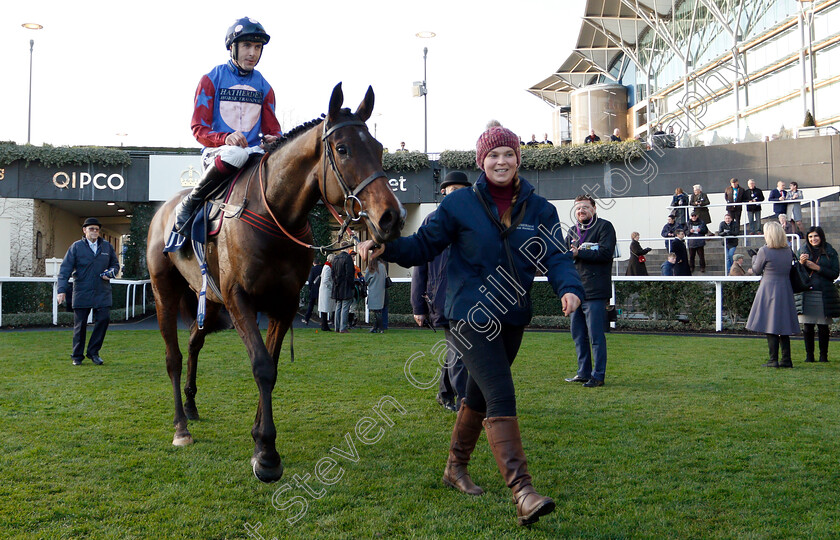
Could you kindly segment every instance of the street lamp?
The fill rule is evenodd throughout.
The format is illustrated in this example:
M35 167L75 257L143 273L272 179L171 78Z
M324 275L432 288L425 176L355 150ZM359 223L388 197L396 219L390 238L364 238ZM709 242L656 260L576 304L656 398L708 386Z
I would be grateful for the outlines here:
M424 73L424 77L421 85L417 89L418 83L415 83L415 95L418 96L422 95L424 99L424 153L428 153L428 120L427 97L427 72L426 72L428 48L424 47L423 51ZM423 31L416 33L416 37L424 39L430 39L436 36L435 32L427 31Z
M30 144L31 136L31 122L32 88L32 75L33 59L34 39L30 39L30 57L29 98L28 121L27 144ZM37 23L23 23L21 26L26 29L33 30L39 30L43 28L43 26Z

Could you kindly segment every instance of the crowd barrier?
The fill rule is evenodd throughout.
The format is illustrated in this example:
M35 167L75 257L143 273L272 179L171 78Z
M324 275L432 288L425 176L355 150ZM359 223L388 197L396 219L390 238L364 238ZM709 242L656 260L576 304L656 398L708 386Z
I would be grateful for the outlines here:
M58 282L57 277L0 277L0 326L2 326L2 286L4 282L23 282L36 283L43 282L52 283L52 325L58 325ZM122 284L127 285L125 309L126 309L126 320L135 315L137 301L135 300L137 287L142 285L142 313L145 314L146 298L146 287L151 283L150 280L140 280L112 279L111 284Z

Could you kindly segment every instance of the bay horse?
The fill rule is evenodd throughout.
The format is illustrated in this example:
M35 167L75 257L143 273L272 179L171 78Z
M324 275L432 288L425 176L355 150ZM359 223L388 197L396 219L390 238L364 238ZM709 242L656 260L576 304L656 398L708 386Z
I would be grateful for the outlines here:
M313 237L307 216L320 199L350 215L353 220L363 219L373 238L380 244L398 238L406 212L391 190L382 168L382 145L369 133L365 121L373 114L374 92L370 86L355 113L342 106L344 98L340 83L332 90L327 117L297 127L268 149L257 170L243 169L241 179L234 184L228 201L242 201L252 219L226 219L218 235L208 240L205 251L209 272L218 285L218 294L207 287L205 325L191 323L183 403L180 388L182 357L177 338L177 316L183 304L194 309L203 278L194 251L187 242L178 252L163 253L164 246L175 221L174 209L186 191L174 196L155 213L148 233L147 262L156 303L158 323L165 345L166 364L174 395L174 445L181 446L194 442L186 424L200 417L195 404L197 359L206 337L224 305L248 353L260 397L252 430L255 447L251 462L255 476L264 483L280 480L284 469L275 445L276 431L273 417L272 398L282 341L297 312L300 291L306 280L314 258ZM258 311L268 315L268 332L264 343L257 322ZM245 222L276 223L275 235ZM249 173L259 177L259 182L243 182ZM284 231L299 231L295 236Z

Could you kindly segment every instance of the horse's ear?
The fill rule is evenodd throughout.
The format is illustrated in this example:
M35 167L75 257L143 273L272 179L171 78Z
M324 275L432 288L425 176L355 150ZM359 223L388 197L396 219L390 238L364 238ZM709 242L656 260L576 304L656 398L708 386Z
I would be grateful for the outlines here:
M342 89L342 84L340 81L334 88L331 95L328 112L328 120L331 121L335 120L338 116L344 99Z
M373 90L371 86L369 86L364 98L362 102L359 106L356 112L356 115L359 116L362 121L367 121L371 117L374 105L374 94Z

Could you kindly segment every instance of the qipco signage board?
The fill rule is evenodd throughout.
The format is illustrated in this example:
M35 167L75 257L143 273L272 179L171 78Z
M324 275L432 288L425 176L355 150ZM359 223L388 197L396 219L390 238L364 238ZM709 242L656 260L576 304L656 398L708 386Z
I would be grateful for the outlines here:
M139 162L129 167L71 166L47 167L31 164L27 167L17 163L5 169L5 178L0 182L0 197L27 198L52 200L107 201L137 202L146 199L148 186L147 165L141 160L134 160Z

